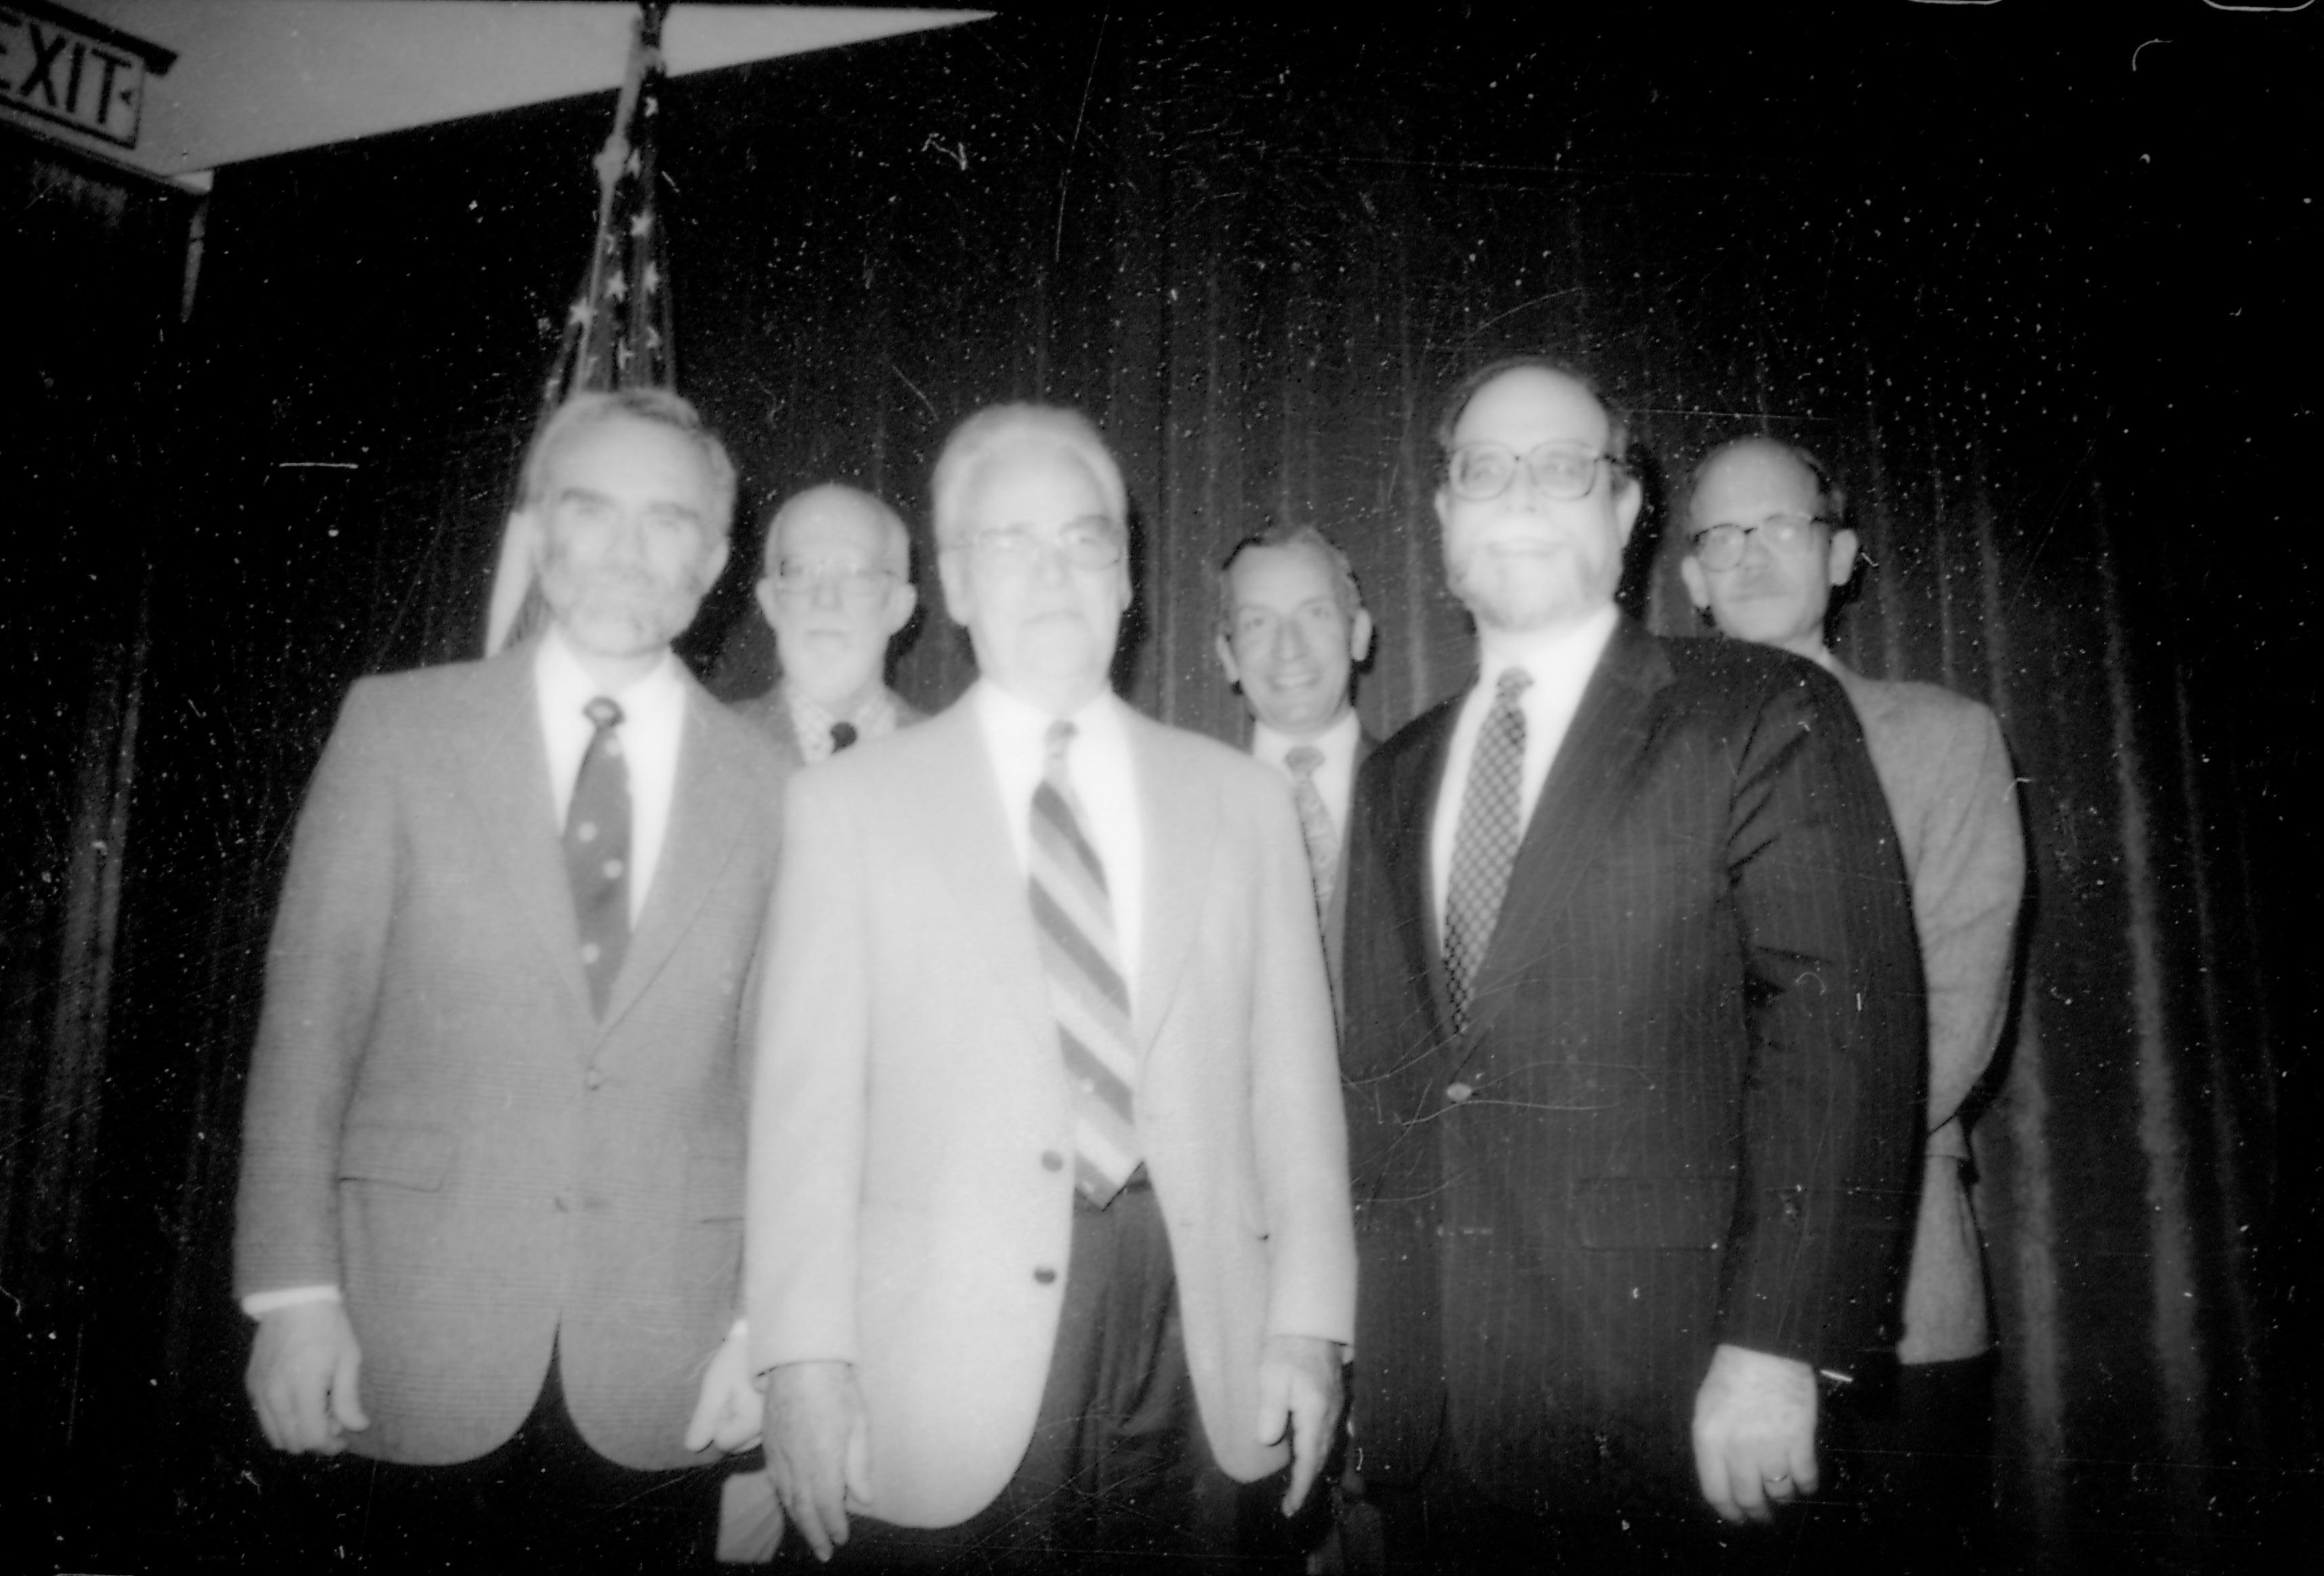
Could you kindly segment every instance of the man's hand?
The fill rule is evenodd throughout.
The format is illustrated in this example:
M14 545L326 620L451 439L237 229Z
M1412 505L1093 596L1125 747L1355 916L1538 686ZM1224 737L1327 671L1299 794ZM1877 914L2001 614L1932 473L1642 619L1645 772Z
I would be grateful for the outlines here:
M1696 1401L1692 1432L1701 1487L1707 1500L1722 1519L1733 1524L1773 1519L1772 1505L1817 1492L1818 1473L1814 1445L1817 1409L1816 1376L1806 1363L1722 1343L1718 1346Z
M863 1405L850 1364L835 1360L784 1364L769 1370L765 1403L766 1470L783 1508L822 1562L829 1560L835 1548L848 1541L847 1507L870 1507L868 1442Z
M711 1359L703 1378L698 1402L683 1440L686 1450L696 1452L715 1445L722 1452L733 1453L748 1450L760 1441L764 1402L749 1371L746 1332L738 1323Z
M1322 1338L1277 1335L1266 1339L1257 1373L1259 1405L1256 1436L1259 1443L1271 1446L1289 1433L1292 1457L1288 1490L1281 1507L1283 1516L1294 1516L1305 1501L1329 1451L1343 1404L1342 1380L1342 1355L1338 1343Z
M346 1433L369 1425L356 1395L361 1352L342 1304L334 1298L299 1303L261 1314L244 1380L266 1439L276 1449L332 1455L347 1448Z

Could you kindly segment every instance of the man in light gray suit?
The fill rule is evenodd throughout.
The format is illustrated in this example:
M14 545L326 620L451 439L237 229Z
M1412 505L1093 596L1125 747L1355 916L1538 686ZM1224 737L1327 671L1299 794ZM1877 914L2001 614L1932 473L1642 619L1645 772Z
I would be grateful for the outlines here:
M1990 1345L1982 1249L1968 1184L1975 1170L1962 1111L1994 1056L2008 1008L2015 921L2026 866L2010 755L1992 711L1933 684L1867 679L1840 661L1824 641L1832 595L1854 573L1859 542L1845 521L1845 496L1812 455L1772 439L1750 437L1714 448L1695 470L1681 573L1693 600L1729 638L1784 649L1818 663L1838 678L1854 707L1895 825L1911 885L1927 990L1929 1065L1924 1175L1904 1301L1895 1415L1869 1422L1863 1445L1871 1473L1868 1498L1905 1568L1956 1569L1979 1524L1978 1507L1989 1499Z
M738 710L765 728L780 751L798 766L816 764L837 751L918 721L923 717L883 681L889 644L912 616L917 596L909 577L909 538L903 521L874 495L840 484L825 484L796 494L778 508L769 523L757 602L775 638L782 677L766 694L738 705Z
M744 1129L737 1032L775 871L786 765L760 733L710 700L669 650L725 560L734 474L723 448L684 400L658 390L574 399L536 438L512 530L530 539L551 624L542 635L492 659L360 680L349 694L303 805L268 959L266 992L248 1086L235 1243L235 1292L257 1326L247 1383L266 1439L281 1451L371 1457L351 1484L349 1536L391 1564L671 1563L708 1548L711 1446L742 1448L759 1424L738 1323Z

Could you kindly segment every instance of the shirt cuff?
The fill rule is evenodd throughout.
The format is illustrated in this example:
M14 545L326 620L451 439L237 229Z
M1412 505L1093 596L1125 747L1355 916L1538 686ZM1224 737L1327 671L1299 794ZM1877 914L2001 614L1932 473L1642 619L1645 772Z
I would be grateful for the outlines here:
M318 1284L250 1294L242 1298L240 1305L246 1315L254 1319L281 1309L312 1303L339 1303L343 1301L340 1288L335 1285Z

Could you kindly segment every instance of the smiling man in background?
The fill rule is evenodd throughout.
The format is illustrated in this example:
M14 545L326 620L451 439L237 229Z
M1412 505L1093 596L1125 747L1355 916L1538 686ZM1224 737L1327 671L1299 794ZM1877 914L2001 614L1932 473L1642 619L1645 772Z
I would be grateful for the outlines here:
M1354 669L1369 654L1374 629L1345 555L1314 526L1275 526L1244 539L1231 551L1221 570L1218 654L1228 680L1239 687L1253 721L1250 753L1283 772L1291 787L1308 855L1335 999L1339 996L1344 915L1346 832L1356 770L1377 743L1363 729L1351 704Z

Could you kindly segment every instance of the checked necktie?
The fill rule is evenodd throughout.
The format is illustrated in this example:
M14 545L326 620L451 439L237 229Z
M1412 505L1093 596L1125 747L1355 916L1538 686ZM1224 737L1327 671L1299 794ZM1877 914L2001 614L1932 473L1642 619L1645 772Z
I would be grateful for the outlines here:
M583 963L596 1015L604 1017L612 984L620 971L630 934L628 883L632 817L627 768L618 727L623 718L620 706L609 697L597 696L584 708L595 729L576 777L563 840L566 866L574 899Z
M1318 912L1329 909L1338 859L1338 834L1314 777L1323 760L1321 750L1303 743L1287 751L1284 762L1294 777L1294 799L1307 853Z
M1028 864L1030 899L1073 1101L1077 1187L1091 1202L1102 1207L1117 1194L1141 1160L1134 1118L1137 1061L1128 993L1102 862L1083 830L1084 819L1067 774L1066 753L1075 729L1061 720L1047 730L1046 772L1032 798Z
M1475 977L1491 938L1520 839L1519 786L1526 729L1519 698L1532 679L1524 669L1506 669L1498 679L1495 701L1480 730L1455 834L1444 926L1444 957L1451 990L1455 1033L1467 1028Z

